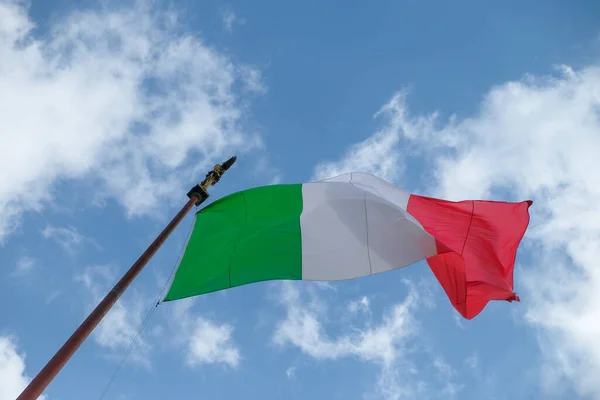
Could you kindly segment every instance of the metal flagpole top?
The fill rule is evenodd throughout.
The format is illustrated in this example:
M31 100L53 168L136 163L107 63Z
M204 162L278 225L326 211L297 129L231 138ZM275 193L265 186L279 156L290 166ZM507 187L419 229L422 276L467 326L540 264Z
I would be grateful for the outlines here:
M209 197L208 191L208 187L213 185L217 183L225 172L234 164L237 158L235 155L221 164L215 165L213 169L207 173L205 179L200 183L195 186L189 191L187 195L190 199L195 196L198 199L194 205L198 206Z

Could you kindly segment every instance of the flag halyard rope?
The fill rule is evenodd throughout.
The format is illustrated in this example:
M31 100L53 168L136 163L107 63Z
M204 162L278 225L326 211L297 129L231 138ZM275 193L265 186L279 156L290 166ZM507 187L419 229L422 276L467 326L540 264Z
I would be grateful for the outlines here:
M195 217L190 226L188 233L187 238L182 247L177 261L174 265L168 278L160 290L157 299L147 313L141 325L132 340L128 348L107 382L104 387L98 399L99 400L104 400L109 390L130 354L133 350L146 326L165 295L169 284L172 280L174 275L183 255L186 246L193 229ZM197 212L198 207L196 207Z

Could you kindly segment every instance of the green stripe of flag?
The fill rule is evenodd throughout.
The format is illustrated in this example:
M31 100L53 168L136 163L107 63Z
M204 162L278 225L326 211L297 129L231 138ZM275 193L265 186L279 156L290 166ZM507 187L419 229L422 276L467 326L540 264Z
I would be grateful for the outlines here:
M203 294L259 281L279 279L302 279L302 246L300 224L300 216L302 212L302 185L298 184L259 187L232 194L214 202L197 213L192 233L173 281L164 301L170 301Z

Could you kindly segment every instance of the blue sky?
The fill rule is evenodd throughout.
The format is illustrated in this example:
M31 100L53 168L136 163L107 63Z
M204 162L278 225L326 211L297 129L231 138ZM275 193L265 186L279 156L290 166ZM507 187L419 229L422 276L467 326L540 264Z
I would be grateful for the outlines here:
M413 192L451 199L534 200L531 226L519 252L515 284L521 303L494 302L472 321L460 320L425 263L359 280L321 284L278 282L261 283L160 306L155 310L140 339L107 392L106 399L235 398L252 396L267 399L599 399L600 350L596 342L600 331L599 218L595 208L600 200L596 156L600 143L600 31L598 20L600 5L592 1L511 1L500 4L424 2L329 3L184 1L156 2L56 2L0 0L0 261L0 400L13 399L39 370L183 204L187 192L213 164L237 153L239 162L213 190L211 200L237 190L277 182L300 182L350 171L371 172ZM45 392L46 400L98 399L176 263L193 220L190 213L117 305Z

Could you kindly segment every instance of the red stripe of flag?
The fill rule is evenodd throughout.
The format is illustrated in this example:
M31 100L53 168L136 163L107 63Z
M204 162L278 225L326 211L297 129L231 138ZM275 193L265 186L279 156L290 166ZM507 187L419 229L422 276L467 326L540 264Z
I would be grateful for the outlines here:
M513 272L517 249L525 233L530 219L528 210L532 203L531 201L516 202L470 201L453 202L415 195L411 195L407 209L435 239L437 245L438 255L428 258L427 262L455 308L465 319L471 319L480 313L490 300L520 301L513 289Z

